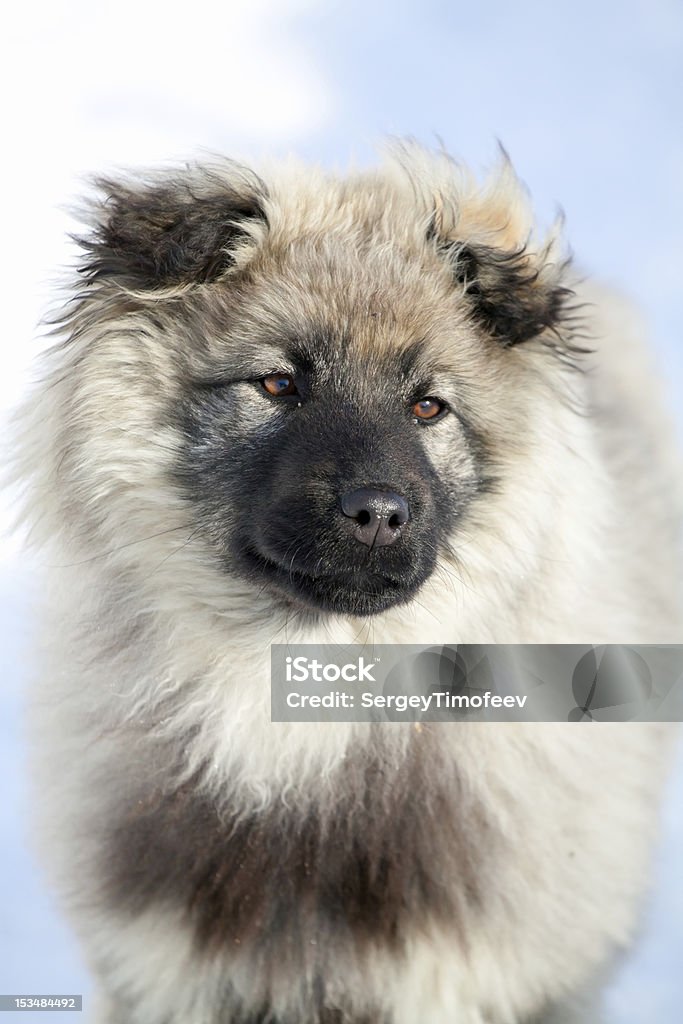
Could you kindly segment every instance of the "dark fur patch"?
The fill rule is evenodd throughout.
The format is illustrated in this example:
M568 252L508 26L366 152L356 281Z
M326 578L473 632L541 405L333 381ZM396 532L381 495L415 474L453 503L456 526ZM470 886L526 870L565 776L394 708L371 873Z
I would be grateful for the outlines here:
M480 807L474 805L455 775L446 775L431 743L438 730L429 729L415 735L408 754L398 765L364 752L352 758L338 780L339 792L333 807L310 806L304 810L278 808L241 817L231 812L221 814L197 783L187 783L172 791L155 790L122 811L106 842L104 869L107 900L134 913L157 904L184 908L199 949L245 951L264 967L323 976L334 953L368 944L400 952L407 937L436 921L466 942L467 919L484 900L489 857L494 854L493 832ZM336 1019L320 1015L320 1022Z
M539 273L529 267L526 249L508 252L481 245L458 248L455 266L457 280L468 283L467 294L484 326L505 345L512 346L534 338L546 330L556 328L561 321L564 308L572 294L571 290L556 283L547 284L542 281Z
M455 280L467 286L466 293L476 317L485 329L506 347L511 347L537 337L545 331L556 331L566 318L568 306L575 293L560 282L562 273L569 261L547 276L548 280L530 263L528 250L524 247L510 252L481 244L472 244L440 239L434 221L427 229L427 236L452 266Z
M137 288L147 289L187 283L204 283L219 277L231 264L230 248L245 234L239 224L250 219L265 219L263 204L266 188L255 177L251 185L233 186L229 182L215 181L195 192L192 179L166 177L160 184L135 186L100 178L97 183L104 196L100 223L91 237L77 239L89 256L81 270L90 281L115 276L123 278Z

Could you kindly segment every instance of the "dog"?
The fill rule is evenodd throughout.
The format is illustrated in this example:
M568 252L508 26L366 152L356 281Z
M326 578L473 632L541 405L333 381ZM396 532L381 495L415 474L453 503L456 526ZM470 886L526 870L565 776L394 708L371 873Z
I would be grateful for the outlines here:
M85 212L79 271L55 325L59 338L45 356L44 379L22 411L19 463L27 494L23 512L45 571L42 645L31 709L37 818L45 863L83 944L97 988L93 1021L114 1024L519 1024L597 1020L600 981L633 934L644 895L670 736L662 725L272 723L268 712L271 643L663 643L680 637L677 459L635 313L624 300L580 278L564 248L561 223L539 235L526 194L505 155L483 182L443 153L397 142L378 168L342 178L290 162L257 173L228 160L99 182Z

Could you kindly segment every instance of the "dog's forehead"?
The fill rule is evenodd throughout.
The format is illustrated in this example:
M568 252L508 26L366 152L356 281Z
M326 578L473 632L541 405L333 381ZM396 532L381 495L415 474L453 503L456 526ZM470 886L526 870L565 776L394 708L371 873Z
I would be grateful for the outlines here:
M291 291L285 290L277 299L281 309L277 319L267 316L245 336L241 329L238 348L261 360L267 356L275 366L287 367L329 378L351 373L360 380L385 375L415 379L433 376L437 369L450 361L444 342L448 335L445 326L439 335L439 323L428 315L418 315L415 305L407 309L404 316L400 301L393 301L391 296L353 296L342 290L332 304L311 294L298 296L293 302ZM274 299L271 280L268 295L270 302ZM257 307L255 314L258 321L261 310Z
M341 325L323 317L317 320L300 321L293 331L290 326L261 336L255 333L248 337L242 336L232 350L241 366L259 366L265 372L268 368L302 373L322 384L333 384L343 387L352 382L354 391L375 387L379 381L425 382L446 369L437 346L431 345L428 338L414 336L393 326L389 331L384 330L381 318L370 311Z
M266 245L254 268L249 289L249 318L264 326L255 334L300 354L308 353L311 364L320 359L362 362L382 357L414 367L441 347L442 341L467 323L468 306L459 300L451 276L424 246L409 246L370 231L353 233L327 227L315 233L301 233L291 238L287 246Z

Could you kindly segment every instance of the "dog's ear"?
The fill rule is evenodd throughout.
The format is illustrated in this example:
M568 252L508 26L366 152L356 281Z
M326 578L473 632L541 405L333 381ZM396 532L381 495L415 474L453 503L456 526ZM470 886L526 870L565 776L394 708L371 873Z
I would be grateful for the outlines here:
M92 205L94 229L89 237L76 239L88 255L82 269L89 281L116 280L121 286L141 291L204 283L217 279L235 263L239 248L267 223L264 204L268 192L261 180L244 168L227 163L218 169L194 168L180 174L162 173L153 179L140 181L100 179L96 181L99 197Z
M537 241L534 220L526 191L515 175L507 155L502 150L499 164L483 184L478 184L466 171L443 154L429 160L418 153L423 197L428 186L431 211L427 233L439 256L447 261L455 282L462 290L476 320L504 346L512 347L550 331L558 333L567 320L572 292L568 284L569 261L562 253L559 222L544 242Z
M511 250L501 249L481 243L451 242L441 247L452 268L454 279L460 285L477 321L504 346L510 347L532 339L550 330L556 332L560 329L567 316L568 304L574 292L562 282L567 260L558 265L549 260L547 252L533 252L526 246Z

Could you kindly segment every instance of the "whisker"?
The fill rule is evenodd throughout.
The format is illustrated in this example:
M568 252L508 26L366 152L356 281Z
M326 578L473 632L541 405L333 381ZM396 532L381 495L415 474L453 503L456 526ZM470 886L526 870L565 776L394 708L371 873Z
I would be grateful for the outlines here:
M186 547L201 530L201 527L197 527L189 536L186 540L172 551L168 553L148 575L146 578L148 580L152 576L173 556Z
M47 567L57 569L75 567L94 562L100 559L108 558L122 550L141 544L165 535L182 530L187 530L188 524L182 524L130 541L118 546L96 554L83 559L68 563L50 563ZM199 532L199 527L195 532Z

